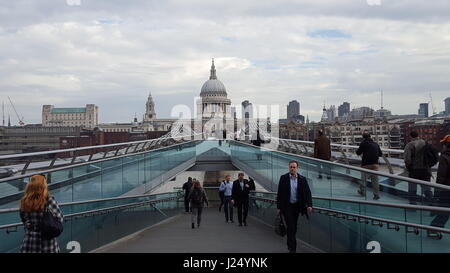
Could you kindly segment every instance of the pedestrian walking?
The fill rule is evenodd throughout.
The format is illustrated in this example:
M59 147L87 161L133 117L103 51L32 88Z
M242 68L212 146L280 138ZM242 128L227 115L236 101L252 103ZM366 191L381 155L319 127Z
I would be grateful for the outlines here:
M425 140L421 139L416 131L412 131L410 135L412 139L405 147L404 152L404 158L405 166L408 172L408 176L412 178L425 181L430 182L431 178L431 167L427 165L426 158L426 154L427 144ZM416 205L419 198L417 196L417 184L409 182L408 185L408 191L410 204ZM427 203L431 203L433 197L431 187L425 185L421 185L421 195L424 194L426 199L427 199Z
M219 185L219 192L218 190L220 200L219 211L220 213L221 211L221 209L224 204L224 190L221 190ZM221 183L221 184L225 182L225 181L224 179Z
M207 207L209 205L208 200L206 194L199 181L195 180L194 179L193 184L193 185L188 197L191 207L191 226L194 230L195 226L195 220L197 220L197 227L199 227L201 222L201 217L203 208L205 203L206 203Z
M356 152L357 155L362 155L361 167L368 170L379 171L379 158L382 154L381 150L378 144L374 142L370 136L370 134L366 129L363 133L363 140L360 144L358 149ZM367 180L369 177L372 183L373 193L373 199L376 200L380 199L379 192L379 185L378 176L374 174L370 174L362 172L359 190L357 191L360 195L365 196L366 194L366 186Z
M441 141L443 145L443 149L440 156L438 169L436 183L443 185L450 186L450 135L446 135ZM435 197L439 206L444 207L450 207L450 191L441 189L435 189ZM430 225L444 228L449 218L449 213L438 213L431 223ZM428 236L432 237L436 235L436 232L429 231Z
M231 201L232 201L232 192L233 184L231 181L231 175L227 174L223 183L221 183L220 188L219 190L224 191L224 205L225 219L227 223L229 221L233 223L233 205Z
M192 178L190 177L188 177L188 181L183 184L182 189L183 189L185 193L184 196L184 200L185 212L187 212L187 214L190 210L189 207L189 203L188 196L193 184Z
M331 157L331 148L330 139L324 135L323 130L319 130L318 133L318 137L315 139L314 144L314 158L320 159L323 160L330 161ZM318 178L322 180L322 173L325 172L327 176L327 179L331 179L331 169L329 164L319 163L318 164Z
M46 179L44 175L33 175L26 187L24 195L20 202L20 217L23 223L25 232L23 241L20 248L20 252L25 253L52 253L61 252L56 238L49 239L44 237L41 224L44 217L44 213L48 211L63 224L63 216L59 207L55 199L48 191Z
M311 192L305 177L298 174L298 163L294 160L289 162L289 172L281 176L278 184L277 201L277 205L278 213L282 214L286 222L287 228L287 245L290 253L295 253L297 244L296 239L297 225L299 214L304 215L309 219L313 209Z
M249 203L249 194L251 190L255 190L254 186L246 179L244 179L244 173L238 173L238 179L233 182L232 195L232 202L236 207L238 216L239 226L247 226L247 221L246 221L248 213Z

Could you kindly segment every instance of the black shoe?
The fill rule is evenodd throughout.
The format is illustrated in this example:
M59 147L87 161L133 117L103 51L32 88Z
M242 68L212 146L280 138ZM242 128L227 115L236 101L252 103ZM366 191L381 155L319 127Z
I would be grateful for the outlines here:
M318 178L321 179L323 178L322 175L318 175Z
M232 220L229 221L232 223L234 223L234 221Z
M242 226L242 223L239 223L239 226Z
M377 200L381 198L380 197L379 195L375 195L374 193L373 200Z
M365 192L364 194L360 189L356 192L362 196L365 196Z
M244 220L244 224L243 222L244 226L247 226L247 224Z
M201 227L200 226L200 224L197 224L197 228Z
M330 180L331 178L331 176L327 176L327 179Z
M196 228L195 227L194 223L192 223L192 229Z

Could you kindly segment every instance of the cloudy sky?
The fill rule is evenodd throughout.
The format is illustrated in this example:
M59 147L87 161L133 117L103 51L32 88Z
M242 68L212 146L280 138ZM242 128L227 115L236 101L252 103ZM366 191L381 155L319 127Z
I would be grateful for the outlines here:
M450 96L450 0L327 0L277 1L253 0L240 1L172 0L159 1L143 0L15 0L0 2L0 100L5 102L13 124L18 123L7 97L11 97L19 113L26 123L41 123L42 104L52 104L56 107L82 107L89 102L100 106L100 122L129 122L136 115L142 118L148 93L153 93L158 118L169 118L173 106L184 103L193 108L193 97L199 95L202 84L208 79L211 59L215 58L217 76L225 85L233 105L247 99L258 105L282 105L281 117L286 115L285 106L293 99L300 101L302 114L313 120L320 120L322 104L339 106L343 101L351 102L351 107L368 106L380 109L380 90L384 90L385 106L395 114L417 113L419 103L430 101L430 92L437 112L443 111L445 98Z

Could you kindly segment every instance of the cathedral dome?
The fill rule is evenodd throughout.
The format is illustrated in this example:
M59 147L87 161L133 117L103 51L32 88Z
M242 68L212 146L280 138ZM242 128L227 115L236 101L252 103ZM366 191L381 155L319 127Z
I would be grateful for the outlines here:
M214 64L214 60L212 60L211 72L210 79L203 84L200 95L202 97L216 97L218 96L225 97L227 96L226 89L224 85L221 81L217 79L216 72Z

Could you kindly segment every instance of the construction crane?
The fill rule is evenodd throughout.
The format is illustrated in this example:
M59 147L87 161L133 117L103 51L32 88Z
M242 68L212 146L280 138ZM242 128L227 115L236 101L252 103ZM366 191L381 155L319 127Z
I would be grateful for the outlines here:
M22 120L19 116L16 110L14 105L11 100L9 96L8 97L8 98L13 109L16 115L19 122L20 127L21 126L25 125L25 123L23 122L23 118L22 116Z
M436 111L434 106L432 96L430 92L429 94L431 107L433 112L433 115L436 115Z

